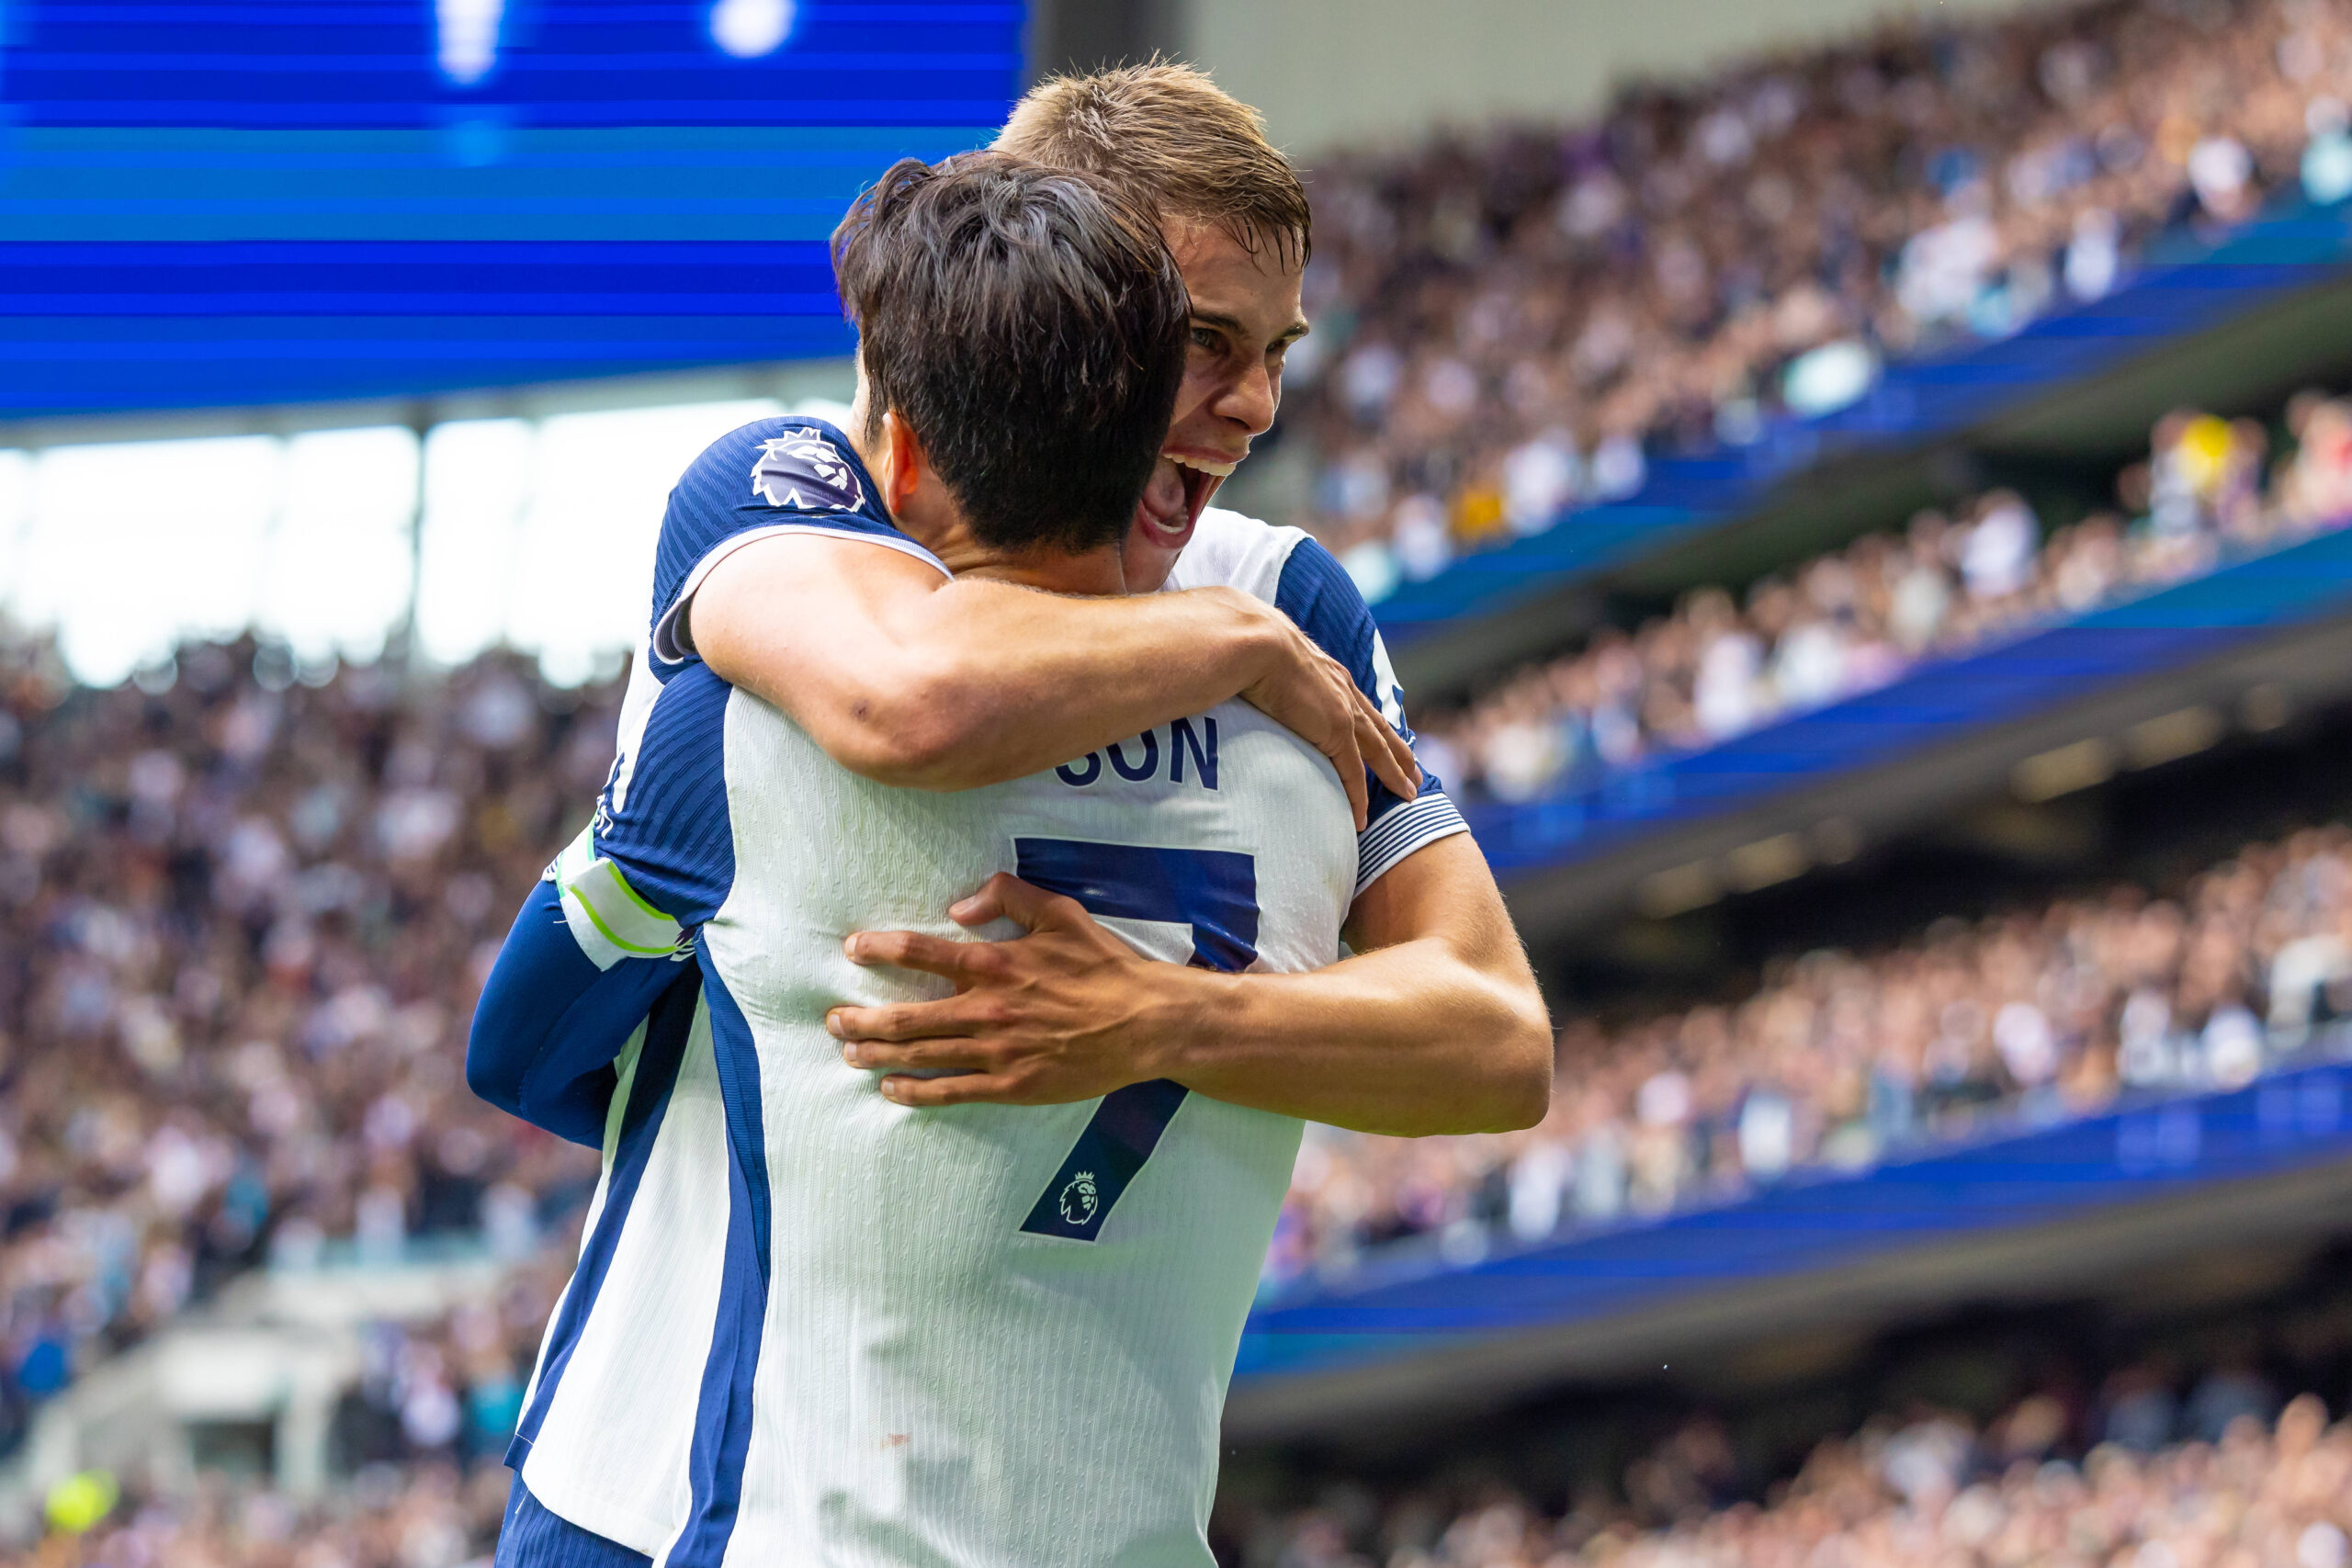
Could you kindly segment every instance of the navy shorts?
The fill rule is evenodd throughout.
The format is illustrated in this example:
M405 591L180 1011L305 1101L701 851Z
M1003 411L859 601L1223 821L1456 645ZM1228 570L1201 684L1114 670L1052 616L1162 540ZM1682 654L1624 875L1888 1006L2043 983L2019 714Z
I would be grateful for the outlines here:
M553 1514L530 1495L518 1472L513 1483L494 1560L495 1568L650 1568L651 1558L582 1529Z

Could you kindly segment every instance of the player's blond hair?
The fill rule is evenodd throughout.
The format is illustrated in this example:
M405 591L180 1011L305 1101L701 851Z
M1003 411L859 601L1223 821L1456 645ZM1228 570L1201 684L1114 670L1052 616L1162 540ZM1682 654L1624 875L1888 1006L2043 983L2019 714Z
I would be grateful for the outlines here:
M1108 179L1169 218L1191 219L1218 224L1251 251L1271 243L1285 262L1303 265L1311 250L1311 222L1306 194L1296 171L1267 137L1261 115L1224 91L1196 67L1156 58L1146 63L1049 78L1029 91L1017 104L994 144L997 149L1050 166L1079 169Z

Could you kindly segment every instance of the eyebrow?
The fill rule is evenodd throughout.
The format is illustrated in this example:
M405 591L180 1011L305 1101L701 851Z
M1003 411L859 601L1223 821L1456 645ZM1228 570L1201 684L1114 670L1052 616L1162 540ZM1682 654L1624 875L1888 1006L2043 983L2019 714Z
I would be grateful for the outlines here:
M1248 336L1248 328L1239 319L1227 313L1194 310L1191 316L1196 323L1216 327L1240 337ZM1273 339L1276 344L1287 344L1307 335L1312 327L1305 319L1296 319Z

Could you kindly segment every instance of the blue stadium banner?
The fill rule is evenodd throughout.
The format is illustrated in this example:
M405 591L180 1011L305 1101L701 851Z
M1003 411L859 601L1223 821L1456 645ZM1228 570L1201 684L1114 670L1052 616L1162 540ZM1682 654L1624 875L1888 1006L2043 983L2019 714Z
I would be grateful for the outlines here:
M1587 1323L1655 1308L1676 1298L1842 1268L1868 1258L2164 1200L2199 1189L2352 1162L2352 1066L2326 1059L2278 1073L2240 1089L2200 1094L2137 1094L2110 1111L2047 1126L1995 1124L1976 1142L1917 1149L1861 1172L1806 1169L1736 1201L1524 1246L1503 1244L1485 1260L1454 1268L1416 1258L1385 1269L1377 1261L1334 1286L1312 1285L1258 1304L1239 1347L1235 1389L1445 1349L1487 1336ZM2332 1056L2345 1048L2342 1035L2330 1034L2322 1049Z
M901 154L934 157L987 141L1019 88L1023 6L986 0L0 0L0 417L373 397L839 354L847 348L824 242L854 192Z

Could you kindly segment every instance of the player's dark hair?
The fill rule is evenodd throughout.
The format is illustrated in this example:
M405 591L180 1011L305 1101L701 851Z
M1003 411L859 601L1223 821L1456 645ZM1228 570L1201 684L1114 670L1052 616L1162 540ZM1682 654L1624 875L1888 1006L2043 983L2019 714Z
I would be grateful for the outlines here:
M915 434L979 541L995 548L1090 550L1124 538L1169 428L1185 360L1190 300L1152 213L1101 178L983 151L932 164L902 159L860 197L832 235L832 257L846 313L857 325L872 422L895 410Z

